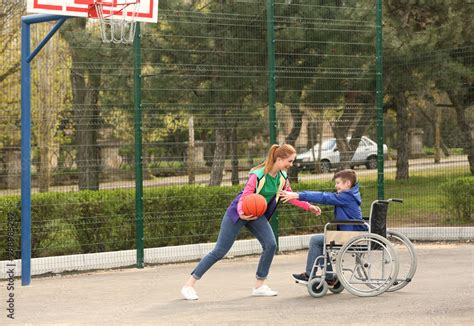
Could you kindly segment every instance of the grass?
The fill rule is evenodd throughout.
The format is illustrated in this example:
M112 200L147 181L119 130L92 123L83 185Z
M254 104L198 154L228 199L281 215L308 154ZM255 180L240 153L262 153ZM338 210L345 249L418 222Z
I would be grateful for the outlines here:
M385 175L384 184L384 188L385 198L400 198L404 200L403 204L391 203L388 215L388 227L411 226L436 226L459 225L474 225L474 222L468 222L458 221L449 214L449 210L444 207L443 203L445 198L440 189L440 184L446 181L458 177L471 176L467 170L431 170L427 171L412 172L408 180L395 180L395 175L391 174ZM368 176L361 176L359 179L362 197L362 208L364 217L369 215L371 202L377 198L377 175L373 174ZM332 191L332 188L328 190L325 182L322 190L321 183L312 183L308 182L300 185L306 189L328 191Z
M449 148L449 151L451 155L464 155L465 153L463 148ZM434 155L435 151L436 150L432 147L425 147L427 146L423 147L423 152L428 155Z
M457 223L443 203L445 198L439 186L444 182L459 177L470 176L470 173L459 170L428 170L430 171L413 172L408 180L395 180L393 175L389 176L385 176L385 198L400 198L404 200L403 204L399 204L393 203L389 209L388 218L388 225L392 227L401 226L435 226L455 224L464 224L473 225L473 223ZM367 199L369 205L364 205L364 211L368 216L368 211L370 207L370 202L377 197L376 187L372 187L369 192L373 199Z

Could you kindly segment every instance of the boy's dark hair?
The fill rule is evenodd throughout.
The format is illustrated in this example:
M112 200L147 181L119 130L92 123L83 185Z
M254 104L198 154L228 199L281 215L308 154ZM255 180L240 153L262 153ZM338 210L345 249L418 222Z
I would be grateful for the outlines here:
M357 176L355 171L351 169L346 169L338 172L334 174L334 179L339 178L345 181L350 181L351 185L351 187L355 185L357 182Z

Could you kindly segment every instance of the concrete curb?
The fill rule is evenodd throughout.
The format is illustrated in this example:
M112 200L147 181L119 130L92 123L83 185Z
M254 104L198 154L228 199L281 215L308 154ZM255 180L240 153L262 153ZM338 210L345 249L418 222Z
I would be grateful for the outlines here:
M136 250L125 250L123 251L74 255L37 258L32 259L31 271L32 275L39 275L51 273L58 273L117 268L130 266L134 266L136 262ZM176 263L197 260L201 258L214 248L215 243L195 244L145 249L145 264L152 264ZM474 227L414 227L412 228L392 228L393 230L401 232L412 240L423 241L459 241L474 240ZM261 253L261 246L255 238L251 240L241 240L237 241L226 256L228 258ZM279 237L280 251L294 251L308 248L309 241L312 235L300 235ZM15 265L14 271L16 276L21 276L21 260L12 261L0 261L0 279L6 279L8 269L12 269L11 264Z

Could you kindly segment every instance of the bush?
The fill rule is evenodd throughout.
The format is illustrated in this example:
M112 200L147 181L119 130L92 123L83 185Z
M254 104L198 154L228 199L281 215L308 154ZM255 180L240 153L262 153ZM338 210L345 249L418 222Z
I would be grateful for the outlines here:
M448 221L456 223L464 223L473 221L473 214L474 182L474 178L470 175L465 177L459 177L441 184L440 188L444 196L444 200L443 203L448 215Z
M17 259L20 257L20 242L21 240L19 232L20 228L20 201L19 196L6 196L4 197L0 197L0 260L4 260L9 259L9 251L12 250L14 255L14 258ZM14 244L14 248L10 248L9 244L8 231L12 229L14 233L13 240Z
M132 249L135 249L135 193L133 189L117 189L113 190L38 193L32 194L32 257L39 257ZM184 185L180 186L144 188L144 230L145 248L216 241L221 221L227 207L237 193L243 189L243 185L217 187ZM404 223L440 223L442 194L446 192L446 205L458 224L472 220L473 177L460 177L443 185L443 192L433 186L445 181L445 176L431 177L414 177L404 181L386 180L386 197L401 197L405 199L405 203L390 211L404 218ZM333 218L333 207L321 205L323 212L322 216L316 216L290 205L280 204L278 209L279 227L279 235L304 234L321 232L325 222ZM20 238L20 196L0 196L0 248L7 248L7 220L9 216L16 228L15 245L16 258L19 258ZM370 204L377 196L377 186L374 180L361 181L363 212L368 215ZM293 191L311 190L334 191L333 181L292 183ZM249 232L244 231L239 235L239 239L254 238ZM0 261L7 258L7 249L0 250Z
M118 190L36 193L32 195L32 257L42 257L56 255L88 253L131 249L135 248L135 193L133 189L118 189ZM243 189L243 185L223 187L195 186L188 185L144 189L144 231L145 247L156 247L216 241L222 218L229 204L238 192ZM280 235L308 232L308 225L320 225L332 215L332 209L328 209L325 218L317 217L289 205L279 205ZM6 234L7 216L12 216L16 226L15 248L18 259L20 244L20 196L0 197L0 234ZM293 189L332 189L332 184L326 182L323 186L312 184L295 184ZM248 232L241 232L238 239L254 237ZM6 249L6 237L0 237L0 245ZM0 259L6 259L7 251L0 252Z
M131 249L135 248L135 192L131 189L86 191L64 193L56 192L33 194L31 203L32 219L32 257L42 257L56 255L99 252ZM211 241L215 241L222 217L228 205L233 198L244 186L229 187L176 186L144 189L144 231L146 247L154 247ZM0 200L0 244L2 248L7 248L7 220L9 215L15 221L15 246L16 258L19 258L20 242L20 221L21 209L19 196L2 196ZM7 250L0 252L0 260L7 260Z

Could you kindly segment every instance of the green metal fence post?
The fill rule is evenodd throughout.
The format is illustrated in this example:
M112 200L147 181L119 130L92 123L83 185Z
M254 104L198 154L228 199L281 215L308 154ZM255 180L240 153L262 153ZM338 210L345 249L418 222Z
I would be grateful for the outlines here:
M382 10L382 0L377 0L376 5L376 79L376 114L377 136L377 166L378 172L377 185L378 199L384 199L384 155L383 151L384 137L384 127L383 104L384 97L383 86L383 55Z
M137 21L133 47L134 65L134 119L135 153L135 214L136 234L137 268L144 268L144 234L143 211L143 192L142 145L142 128L141 95L141 38L140 23Z
M266 4L267 22L266 27L267 37L268 83L269 114L269 126L270 144L277 144L276 134L277 136L276 105L276 85L275 62L275 42L274 19L274 0L267 0ZM279 246L279 229L278 214L276 211L271 220L271 224L277 243L277 251Z

